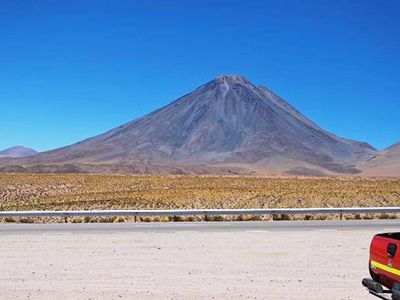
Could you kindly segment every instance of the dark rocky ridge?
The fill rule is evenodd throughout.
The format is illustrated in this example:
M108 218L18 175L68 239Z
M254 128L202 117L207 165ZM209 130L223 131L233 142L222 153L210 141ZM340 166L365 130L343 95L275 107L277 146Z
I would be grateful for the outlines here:
M151 173L166 172L176 173L187 172L208 172L215 173L228 171L243 173L254 171L264 173L299 173L299 170L307 170L313 174L334 173L358 173L354 166L357 161L364 159L376 152L369 144L343 139L323 130L282 99L266 88L254 85L239 74L219 77L201 86L189 94L154 112L102 134L70 146L39 154L29 158L0 160L3 170L30 171L39 171L50 165L54 172L68 167L79 172L103 170L114 172L147 172Z

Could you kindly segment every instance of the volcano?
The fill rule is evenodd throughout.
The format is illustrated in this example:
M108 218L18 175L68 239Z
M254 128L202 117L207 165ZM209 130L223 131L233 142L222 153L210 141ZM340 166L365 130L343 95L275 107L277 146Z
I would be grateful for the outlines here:
M344 139L322 129L281 98L265 87L255 85L240 75L222 75L199 87L195 90L164 107L105 133L66 147L42 153L26 158L0 160L1 171L58 172L113 172L154 173L244 173L318 175L343 173L354 174L360 172L355 166L357 161L365 159L374 154L375 149L366 143Z
M29 148L22 146L15 146L0 151L0 158L5 157L17 158L31 156L37 153L34 149Z

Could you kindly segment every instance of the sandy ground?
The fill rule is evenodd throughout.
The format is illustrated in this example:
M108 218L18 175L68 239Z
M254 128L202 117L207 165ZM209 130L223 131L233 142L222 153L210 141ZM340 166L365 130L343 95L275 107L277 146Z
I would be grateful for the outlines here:
M342 231L328 230L267 232L257 231L229 232L202 232L190 231L154 233L146 232L133 232L110 234L67 234L63 233L22 235L0 235L0 299L193 299L373 299L360 284L362 278L368 276L368 247L373 232L367 229L358 231Z

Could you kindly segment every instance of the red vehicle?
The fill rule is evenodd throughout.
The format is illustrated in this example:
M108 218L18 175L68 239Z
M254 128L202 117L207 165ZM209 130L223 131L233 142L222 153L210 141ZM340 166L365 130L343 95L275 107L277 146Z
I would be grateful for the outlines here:
M375 235L371 243L370 248L369 269L371 277L363 279L362 284L369 289L370 293L383 299L389 299L400 300L400 232L396 233L384 233Z

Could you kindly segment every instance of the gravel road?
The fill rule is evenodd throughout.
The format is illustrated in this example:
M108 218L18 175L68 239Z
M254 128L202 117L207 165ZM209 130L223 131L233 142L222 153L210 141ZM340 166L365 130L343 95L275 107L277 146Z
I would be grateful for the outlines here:
M362 278L368 276L368 250L370 239L377 229L368 227L355 230L328 229L316 226L305 230L295 231L290 228L278 230L256 229L244 226L242 230L217 230L207 231L197 230L195 226L188 226L186 230L151 231L112 231L104 234L73 232L67 230L32 233L0 234L1 247L0 298L7 299L194 299L373 299L360 284Z

